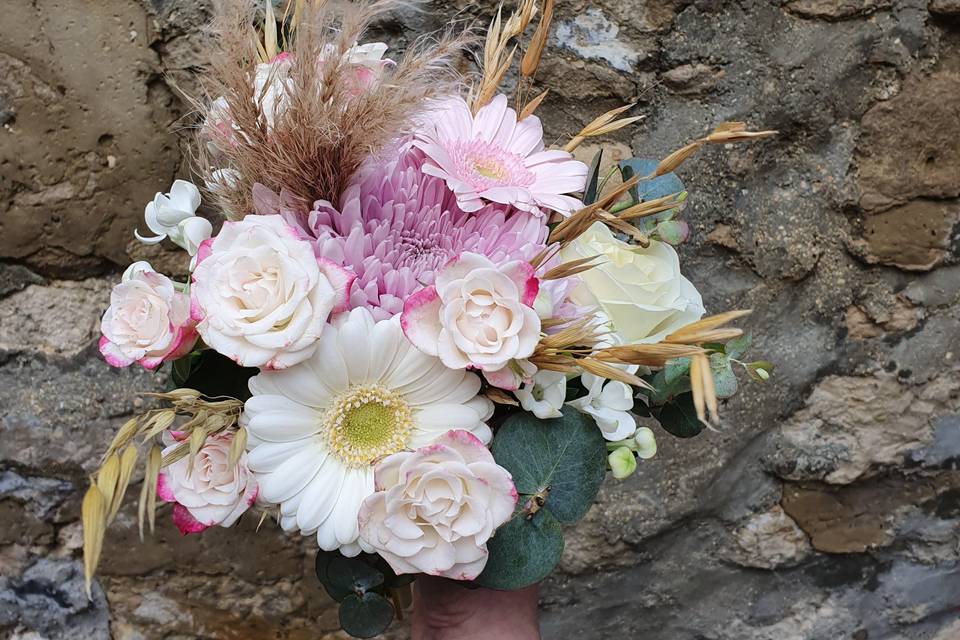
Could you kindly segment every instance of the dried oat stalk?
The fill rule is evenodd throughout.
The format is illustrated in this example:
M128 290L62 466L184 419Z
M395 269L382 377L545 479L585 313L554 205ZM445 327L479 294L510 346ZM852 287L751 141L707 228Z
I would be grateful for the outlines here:
M503 16L503 8L500 6L488 29L483 52L480 81L471 93L470 102L471 110L475 113L492 99L497 92L504 77L511 66L518 46L511 41L523 33L533 17L536 7L536 0L521 0L516 10L504 21Z
M722 326L749 314L751 310L737 310L711 316L685 326L664 338L660 343L647 345L626 345L602 348L592 356L600 361L612 363L660 367L677 358L687 357L691 359L690 378L694 404L699 419L707 424L718 421L718 404L706 351L701 345L710 342L721 342L741 336L743 330Z
M239 448L237 452L231 449L231 460L239 459L246 441L246 433L237 424L243 405L241 401L233 399L205 399L197 391L190 389L178 389L168 393L147 395L164 401L168 406L150 410L125 422L117 432L102 459L100 467L91 477L91 482L82 502L82 515L85 583L88 597L91 593L92 579L99 561L106 530L118 513L138 460L140 447L147 448L138 512L140 535L143 539L144 520L148 522L150 530L154 530L157 480L161 468L187 455L193 458L209 435L229 430L237 430L233 445ZM161 448L154 440L173 425L179 416L187 420L176 429L184 435L180 446L165 458L161 454Z

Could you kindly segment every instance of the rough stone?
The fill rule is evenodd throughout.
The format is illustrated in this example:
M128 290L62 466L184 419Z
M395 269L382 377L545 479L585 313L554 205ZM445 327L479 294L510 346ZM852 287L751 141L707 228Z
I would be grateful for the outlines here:
M873 12L879 9L889 7L891 3L889 0L789 0L785 6L788 11L801 17L834 20L862 16Z
M774 569L784 567L795 566L808 557L810 553L810 543L804 531L799 528L796 522L778 505L769 511L751 517L733 532L738 547L732 557L735 562L744 566L762 569Z
M777 365L767 384L748 384L721 408L723 423L691 440L677 440L655 426L660 453L624 482L608 481L587 517L569 530L561 565L542 587L543 638L641 637L650 640L952 639L960 633L960 493L955 480L960 451L960 268L955 237L960 128L954 100L960 86L960 45L947 0L646 1L571 0L556 3L556 25L534 88L551 90L540 110L548 143L561 143L600 113L631 101L643 120L602 140L620 156L662 157L727 119L780 131L775 138L749 145L709 145L677 169L691 196L680 214L692 227L691 239L679 248L684 273L701 290L707 309L753 308L743 323L755 342L745 359L769 359ZM164 388L165 374L106 367L95 350L96 326L110 286L130 258L146 259L172 275L183 275L184 253L131 242L145 202L185 172L171 124L188 111L173 85L195 92L209 3L190 0L108 0L92 14L82 3L14 2L0 23L0 231L0 637L23 639L81 638L145 640L342 638L334 608L313 577L314 541L245 519L238 528L181 538L162 508L156 533L140 544L135 519L138 477L107 541L92 604L81 593L79 502L90 471L116 427L147 403L135 393ZM427 11L401 9L374 29L395 51L458 16L489 23L497 1L434 0ZM399 623L386 638L408 638L408 629ZM598 140L577 152L588 161Z
M99 334L99 320L105 309L112 284L108 280L90 279L78 282L59 281L46 285L32 285L21 291L0 300L0 350L15 353L24 352L47 356L69 357L79 355ZM67 323L54 321L59 318L71 320Z
M724 70L714 68L704 64L697 63L678 66L664 73L663 78L664 84L675 93L681 95L698 95L706 93L715 87L725 75Z
M853 243L853 247L868 262L895 266L909 271L926 271L934 268L952 255L951 247L956 237L954 229L960 220L960 200L936 201L918 199L885 211L866 216L863 222L863 239Z
M960 15L960 1L956 0L929 0L928 8L931 13L944 16L955 16Z
M143 206L158 189L167 189L179 165L177 142L168 129L179 116L179 104L164 103L162 95L171 92L160 76L159 56L150 47L152 35L145 7L134 0L109 0L94 13L79 4L42 0L30 3L15 3L6 8L2 30L6 49L0 57L0 94L7 96L0 159L0 257L24 259L40 270L56 275L76 275L78 267L87 271L103 269L104 261L124 262L124 248Z
M599 10L591 8L571 19L558 21L553 32L556 43L583 58L601 60L622 72L629 72L643 56L642 52L634 50L631 46L618 38L620 27Z
M956 198L960 193L960 182L956 178L960 169L960 148L954 143L960 135L960 116L952 106L953 98L960 90L960 71L941 71L928 74L918 74L908 77L900 94L890 100L877 103L862 116L863 132L858 146L860 203L865 210L881 210L919 198ZM900 230L910 234L912 225L903 225Z
M808 536L814 549L828 553L858 553L889 544L896 538L897 531L906 517L915 517L919 505L936 499L945 492L955 491L960 479L960 475L953 473L938 481L887 479L861 486L857 485L846 487L790 486L785 488L782 503L784 510Z

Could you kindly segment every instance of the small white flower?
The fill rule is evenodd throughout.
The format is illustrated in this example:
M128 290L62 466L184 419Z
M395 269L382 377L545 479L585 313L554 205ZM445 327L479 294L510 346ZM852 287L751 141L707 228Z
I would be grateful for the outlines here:
M634 404L633 390L630 386L622 382L610 380L585 372L580 379L587 391L587 395L567 403L582 412L591 415L595 420L605 439L613 442L629 437L637 429L634 417L630 412Z
M200 193L196 186L184 180L176 180L167 194L157 193L152 201L146 205L144 215L147 226L155 235L144 237L135 230L135 238L147 244L156 244L168 237L176 244L186 250L191 256L195 255L200 244L212 235L212 225L208 220L194 214L200 205Z
M531 412L538 418L543 419L557 418L562 416L561 410L566 396L567 379L564 373L546 370L540 370L534 375L533 380L514 392L524 410Z

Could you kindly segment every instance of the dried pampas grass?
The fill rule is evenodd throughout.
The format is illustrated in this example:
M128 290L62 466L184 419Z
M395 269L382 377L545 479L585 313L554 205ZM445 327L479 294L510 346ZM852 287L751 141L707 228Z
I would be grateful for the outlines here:
M212 198L229 219L238 219L253 211L252 186L257 183L307 204L321 198L336 203L349 179L367 156L378 152L398 136L410 131L412 122L430 100L458 92L464 79L453 69L469 41L467 36L448 34L417 40L394 65L385 67L378 82L364 91L356 91L343 55L362 40L371 22L404 3L392 0L346 4L299 2L283 39L291 56L284 110L273 114L273 125L269 130L261 107L263 95L255 95L254 82L258 62L270 53L257 36L254 5L240 0L223 0L218 4L211 34L217 45L203 79L208 96L193 101L203 117L216 116L211 99L224 96L236 135L202 138L194 148L196 169L206 182L215 184ZM214 171L227 167L237 171L230 180L215 178ZM275 17L268 15L265 24L270 27Z

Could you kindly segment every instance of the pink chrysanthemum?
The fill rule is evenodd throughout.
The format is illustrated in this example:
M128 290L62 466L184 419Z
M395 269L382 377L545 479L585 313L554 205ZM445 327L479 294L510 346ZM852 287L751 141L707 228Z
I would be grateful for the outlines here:
M308 220L308 231L317 238L318 255L352 269L357 276L350 293L350 307L368 307L378 321L400 313L407 296L434 282L435 273L450 260L466 251L486 256L496 263L517 259L530 260L544 247L548 231L544 219L502 204L490 204L470 213L463 210L443 181L422 172L423 154L407 145L387 161L369 163L342 195L340 211L324 200L316 202Z
M452 97L442 102L424 118L414 144L426 154L427 160L422 167L424 172L443 179L456 195L459 206L465 211L476 211L484 207L484 201L506 204L540 216L550 209L567 215L583 205L579 200L566 194L583 191L588 168L564 150L544 150L542 126L538 117L530 115L518 122L516 112L507 106L507 97L499 94L473 116L463 98Z

